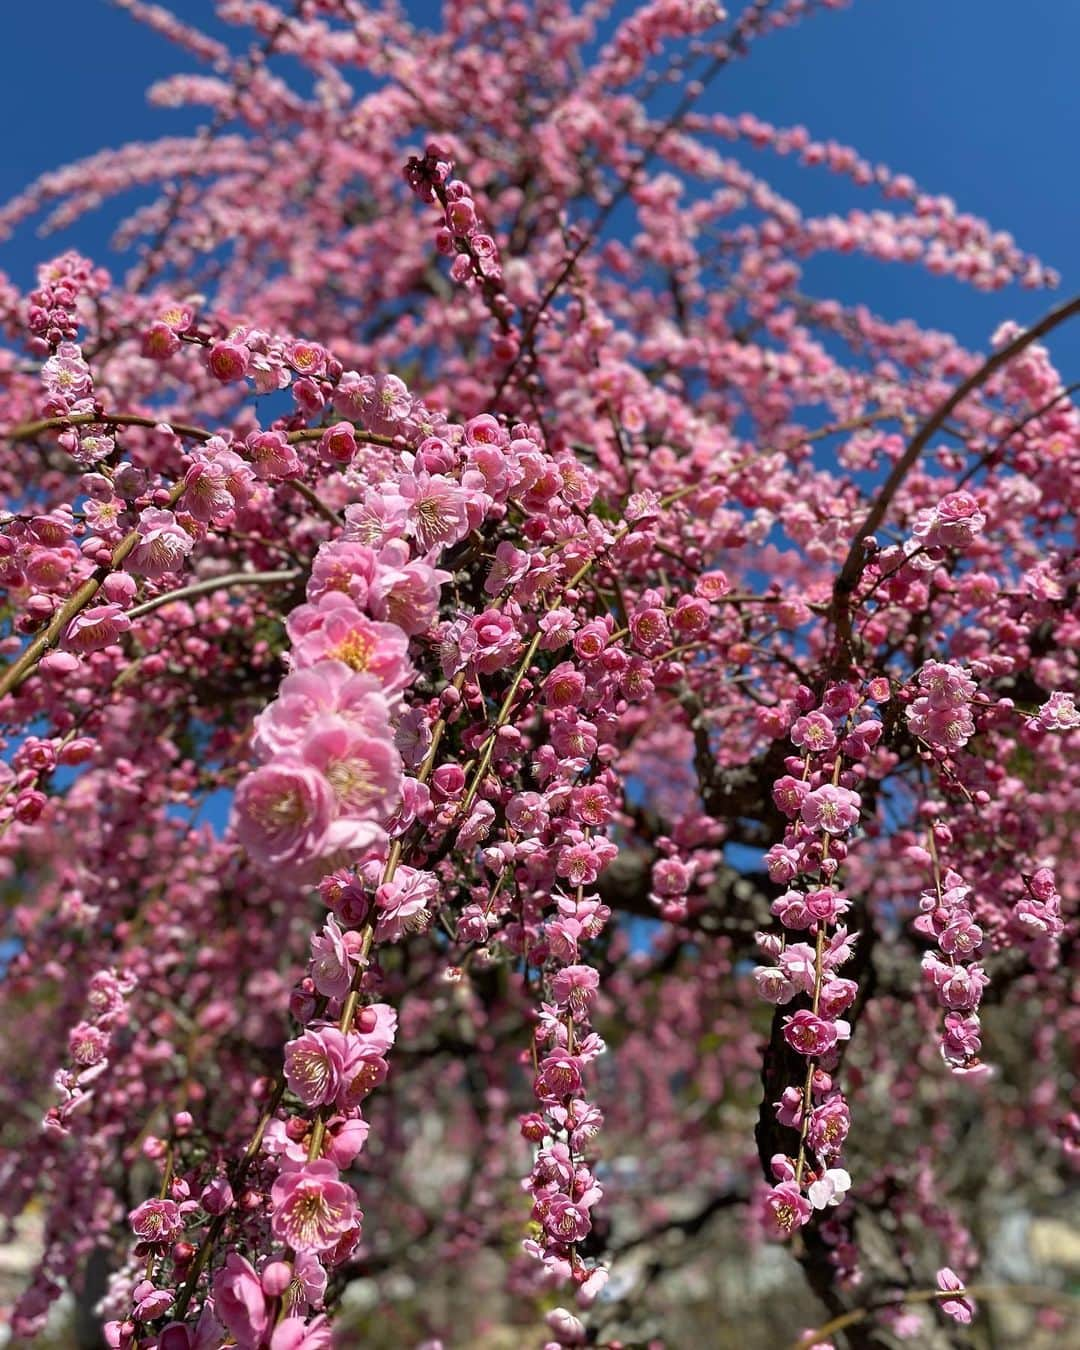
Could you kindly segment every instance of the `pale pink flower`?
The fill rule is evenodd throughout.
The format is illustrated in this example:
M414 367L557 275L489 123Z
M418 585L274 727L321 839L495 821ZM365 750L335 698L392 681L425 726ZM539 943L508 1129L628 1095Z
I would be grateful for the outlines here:
M302 867L319 855L325 843L335 811L334 791L323 775L310 765L298 759L285 756L270 765L257 769L241 780L234 797L231 825L237 839L256 863L269 869Z
M356 1014L351 1035L360 1038L367 1049L379 1054L385 1054L391 1047L395 1041L398 1019L397 1011L391 1005L384 1003L372 1003L360 1008Z
M820 829L831 835L845 834L859 822L860 796L849 789L827 784L810 792L803 800L800 807L800 815L804 823L815 829Z
M387 734L389 726L382 728L383 738L336 716L323 716L312 723L298 752L303 762L316 768L329 784L335 797L338 817L364 821L385 821L395 808L401 792L402 768L400 755Z
M402 539L386 541L379 553L377 569L368 594L368 605L374 618L394 624L411 636L426 632L437 618L442 586L452 577L449 572L434 567L426 561L410 558L407 544Z
M182 500L183 509L196 519L205 522L225 522L234 510L236 503L230 488L230 474L226 464L207 457L199 456L185 475L185 491Z
M466 500L466 493L456 481L442 475L431 475L422 471L414 477L403 477L398 486L398 492L406 507L407 534L415 539L420 552L428 553L435 549L452 545L464 537L470 529Z
M327 920L321 933L312 938L312 959L310 969L316 991L326 997L343 997L350 987L354 967L344 940L344 936L336 920L331 916Z
M128 557L126 566L132 573L155 579L180 569L193 546L193 539L180 525L172 511L147 508L140 513L138 524L139 541Z
M976 1302L959 1292L964 1288L963 1283L951 1268L945 1267L938 1270L936 1279L938 1288L944 1292L954 1293L959 1296L940 1300L938 1304L941 1311L958 1322L965 1325L970 1324L977 1310Z
M375 894L375 903L378 914L376 925L376 942L397 941L407 933L422 931L429 924L439 891L438 880L433 874L399 866L392 881L379 886Z
M316 1029L309 1028L299 1037L286 1043L284 1055L284 1074L290 1088L308 1108L319 1106L334 1101L342 1087L348 1046L347 1039L335 1027Z
M291 614L285 627L293 644L292 659L296 669L303 669L326 659L342 662L355 672L373 674L387 692L398 692L410 682L413 674L407 655L408 637L395 625L372 621L360 612L349 597L333 590L322 595L316 604L301 606Z
M223 1266L213 1279L214 1314L235 1339L240 1350L252 1350L261 1344L270 1322L270 1316L260 1278L247 1260L235 1251L229 1251Z
M843 1169L828 1169L808 1187L808 1196L814 1209L823 1209L841 1204L851 1184L851 1176Z
M337 591L349 596L358 607L366 607L370 588L377 571L377 556L375 550L364 544L348 539L336 539L323 544L315 556L305 594L310 602L316 602L329 591Z
M131 629L131 621L118 604L106 604L87 608L70 621L64 633L63 644L67 649L81 653L102 649L117 642L120 636Z
M277 1239L286 1243L296 1251L323 1251L334 1247L338 1241L360 1218L352 1188L339 1180L337 1167L330 1161L321 1159L291 1171L282 1172L274 1182L271 1193L271 1230Z
M757 966L752 974L759 997L773 1004L786 1004L795 994L797 989L778 966Z
M378 679L372 674L357 674L341 661L325 660L286 676L279 688L278 698L256 717L253 746L258 754L266 759L298 750L313 723L320 717L333 714L356 729L386 739L390 725L390 710Z

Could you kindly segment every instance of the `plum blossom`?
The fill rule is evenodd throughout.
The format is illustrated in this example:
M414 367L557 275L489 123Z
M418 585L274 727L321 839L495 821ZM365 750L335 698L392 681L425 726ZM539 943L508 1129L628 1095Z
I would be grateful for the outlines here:
M298 1252L321 1252L334 1247L340 1239L360 1218L353 1189L339 1180L338 1169L332 1162L322 1159L291 1170L283 1171L274 1182L271 1193L271 1228L275 1236Z
M318 770L296 757L282 755L272 763L257 769L242 780L235 793L231 824L239 843L259 866L294 870L312 861L323 850L335 812L334 788Z
M974 1317L977 1307L973 1300L960 1292L964 1289L964 1284L950 1267L944 1267L938 1270L936 1278L939 1290L952 1296L939 1300L938 1306L944 1314L964 1325L970 1324Z
M193 539L178 522L172 511L148 508L140 513L137 527L139 539L126 560L126 566L132 573L156 580L180 569L193 546Z

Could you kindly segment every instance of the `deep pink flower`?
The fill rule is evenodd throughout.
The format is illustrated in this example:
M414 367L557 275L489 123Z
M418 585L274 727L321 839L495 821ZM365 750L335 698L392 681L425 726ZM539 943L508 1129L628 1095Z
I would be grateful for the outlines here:
M562 1005L568 1005L576 1016L581 1017L586 1015L591 1004L596 996L599 983L599 975L593 968L581 965L570 965L556 972L552 979L552 993L556 1002Z
M387 1061L360 1037L350 1034L347 1039L340 1085L336 1095L336 1104L341 1111L348 1113L354 1111L365 1098L385 1081L388 1071Z
M784 1039L799 1053L812 1057L823 1055L833 1048L839 1039L846 1039L847 1023L827 1020L807 1010L800 1010L784 1019Z
M830 750L835 745L836 737L833 725L829 718L820 712L813 712L797 719L791 728L790 737L793 744L810 752L822 752Z
M300 1037L285 1043L284 1073L290 1089L310 1108L329 1103L335 1099L342 1087L348 1046L346 1038L335 1028L330 1027L319 1029L307 1029Z
M838 1094L812 1109L808 1123L807 1140L817 1153L828 1156L839 1153L850 1129L851 1120L849 1108L844 1098Z
M182 1228L181 1212L176 1202L167 1199L153 1198L143 1202L129 1214L129 1220L132 1230L138 1238L144 1241L157 1243L171 1240Z
M587 1209L579 1203L574 1202L564 1195L557 1194L549 1198L545 1197L538 1202L541 1222L550 1234L561 1242L570 1243L582 1241L591 1230L591 1219Z
M207 353L207 364L210 371L221 382L229 382L243 379L247 372L251 361L251 350L241 342L231 341L221 341L212 346Z
M490 608L471 620L471 630L474 639L471 648L471 660L475 669L481 673L490 674L505 667L515 660L521 650L521 641L517 627L509 615Z
M812 1213L811 1205L794 1181L784 1181L768 1190L764 1196L764 1206L776 1232L781 1236L787 1237L808 1221Z

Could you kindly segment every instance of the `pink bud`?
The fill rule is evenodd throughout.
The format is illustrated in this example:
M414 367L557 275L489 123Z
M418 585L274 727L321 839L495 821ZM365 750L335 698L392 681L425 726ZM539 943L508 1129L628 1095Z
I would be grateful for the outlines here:
M292 1268L286 1261L272 1261L263 1270L261 1276L262 1287L267 1296L273 1298L279 1297L285 1290L291 1281L293 1273Z

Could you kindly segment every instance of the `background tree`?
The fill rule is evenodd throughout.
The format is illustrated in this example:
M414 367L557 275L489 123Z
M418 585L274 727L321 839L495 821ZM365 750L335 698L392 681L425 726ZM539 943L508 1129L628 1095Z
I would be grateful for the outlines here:
M1057 280L1010 238L847 147L744 115L701 112L703 89L768 34L828 5L756 0L728 15L711 3L450 5L438 32L416 27L397 6L306 0L293 8L220 0L219 18L253 30L247 52L150 5L124 4L207 68L156 86L157 101L210 108L198 135L119 149L45 177L0 213L6 230L41 212L65 225L110 193L156 189L119 229L135 260L118 280L73 251L43 266L29 294L4 283L2 583L5 589L3 864L12 955L0 989L9 1028L0 1191L12 1217L36 1199L44 1210L43 1260L11 1314L16 1336L34 1337L61 1289L83 1290L115 1347L323 1347L340 1304L343 1343L478 1345L511 1322L513 1344L748 1343L737 1313L687 1321L689 1251L710 1234L786 1243L817 1300L774 1307L761 1341L810 1343L968 1345L983 1235L1002 1192L1056 1195L1075 1156L1075 795L1079 419L1043 339L1080 309L1079 299L992 334L988 352L812 293L806 264L827 250L916 265L987 290ZM867 209L809 215L730 155L732 142L798 159L866 190ZM1059 1337L1068 1304L1060 1290L1017 1288Z

